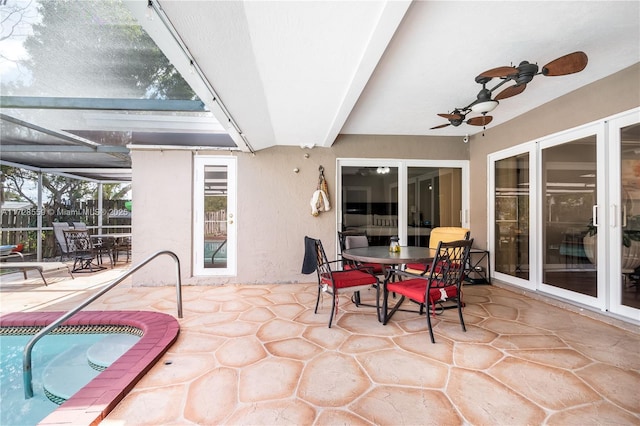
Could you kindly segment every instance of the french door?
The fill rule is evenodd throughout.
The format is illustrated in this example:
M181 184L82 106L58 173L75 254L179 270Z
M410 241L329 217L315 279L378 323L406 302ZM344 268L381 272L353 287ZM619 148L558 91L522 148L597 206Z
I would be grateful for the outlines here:
M640 115L638 109L605 120L490 155L491 165L489 187L492 200L489 218L490 249L493 253L495 277L511 283L640 321L640 197Z
M388 245L392 236L398 236L401 245L428 246L430 232L433 227L444 226L468 227L468 183L468 161L396 160L372 159L339 159L338 163L339 207L337 229L341 231L353 231L366 232L370 245Z
M194 156L194 232L193 265L194 275L199 276L213 275L218 276L235 276L237 261L237 225L236 202L236 157L223 156Z

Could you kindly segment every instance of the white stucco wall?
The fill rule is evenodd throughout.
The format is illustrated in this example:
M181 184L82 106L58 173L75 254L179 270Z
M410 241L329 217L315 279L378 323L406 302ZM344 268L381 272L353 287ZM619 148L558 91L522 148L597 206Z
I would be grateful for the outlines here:
M369 157L390 158L414 158L467 159L469 148L458 138L442 138L404 137L401 145L397 136L343 136L330 148L302 149L298 147L277 147L260 151L254 155L246 153L171 151L134 150L132 154L133 170L133 262L136 263L158 250L169 249L175 251L182 263L182 279L184 285L202 285L236 283L290 283L315 281L315 275L301 275L304 235L322 239L329 257L335 258L337 233L335 213L336 159ZM193 155L234 155L238 161L238 203L236 217L238 229L238 275L233 277L194 277L192 265L192 221ZM155 261L153 267L140 270L134 276L135 285L166 285L175 283L171 260L167 258ZM311 215L310 200L318 181L318 169L322 164L329 186L333 209L316 217Z
M193 179L191 173L192 155L191 151L167 151L133 150L131 154L133 167L132 172L132 250L133 264L136 264L159 250L172 250L180 256L183 279L187 270L191 250L192 194ZM163 256L154 260L146 267L135 273L133 277L134 282L146 285L175 284L175 270L174 261L169 257Z

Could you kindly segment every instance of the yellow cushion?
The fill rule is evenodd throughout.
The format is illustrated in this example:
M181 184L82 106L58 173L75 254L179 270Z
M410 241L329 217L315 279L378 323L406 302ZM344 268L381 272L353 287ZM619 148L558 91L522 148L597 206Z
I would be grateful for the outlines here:
M432 248L437 248L439 241L448 242L460 240L464 240L466 236L470 231L469 229L460 227L437 227L431 230L430 236L429 247Z

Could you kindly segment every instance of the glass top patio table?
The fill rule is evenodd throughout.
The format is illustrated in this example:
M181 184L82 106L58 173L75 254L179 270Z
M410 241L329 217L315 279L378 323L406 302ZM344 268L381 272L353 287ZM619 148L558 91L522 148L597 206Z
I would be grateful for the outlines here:
M436 250L432 248L412 246L401 246L399 252L390 252L388 246L370 246L343 250L342 257L354 261L366 263L373 263L389 265L396 265L408 263L431 263L436 254Z
M127 238L132 236L132 233L108 233L106 234L93 234L89 236L92 238Z

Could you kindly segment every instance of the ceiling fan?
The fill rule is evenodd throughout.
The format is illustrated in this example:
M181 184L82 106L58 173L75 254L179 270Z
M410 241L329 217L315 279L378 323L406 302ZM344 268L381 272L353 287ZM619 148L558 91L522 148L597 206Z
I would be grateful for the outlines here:
M455 109L452 113L446 114L442 113L437 115L450 121L447 123L443 124L430 128L435 129L446 127L450 125L456 127L464 123L471 125L479 126L483 126L490 123L494 117L485 115L480 116L471 118L465 121L466 115L472 110L468 110Z
M477 126L485 126L492 121L492 117L485 114L496 108L501 100L520 94L525 90L527 85L536 75L553 76L562 76L582 71L587 66L588 58L584 52L577 51L558 58L545 65L540 69L537 64L533 64L527 61L522 61L517 67L509 66L502 66L488 70L478 75L474 80L483 86L475 100L465 107L461 108L455 108L451 114L437 114L450 122L430 128L437 129L452 125L456 127L464 123ZM493 92L509 82L516 83L505 88L492 99ZM500 82L490 89L485 86L494 78L500 78ZM467 114L472 112L482 114L481 116L471 118L465 121Z

